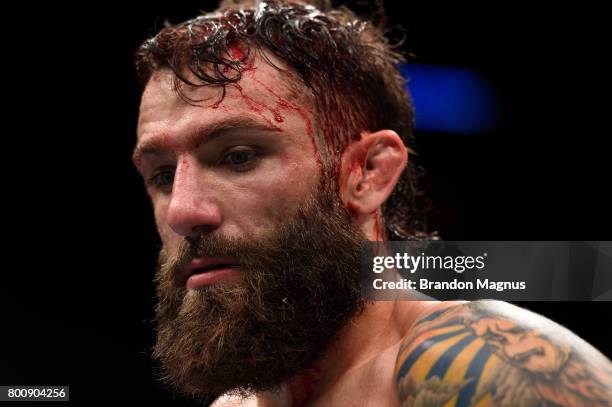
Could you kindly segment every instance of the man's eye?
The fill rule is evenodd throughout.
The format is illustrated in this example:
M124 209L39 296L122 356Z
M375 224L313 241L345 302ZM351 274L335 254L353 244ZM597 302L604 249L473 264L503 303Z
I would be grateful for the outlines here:
M157 172L153 174L149 180L149 184L159 189L169 186L171 186L174 180L174 170L163 170Z
M250 165L254 163L257 152L253 150L235 150L227 153L223 158L222 163L235 167L245 167Z

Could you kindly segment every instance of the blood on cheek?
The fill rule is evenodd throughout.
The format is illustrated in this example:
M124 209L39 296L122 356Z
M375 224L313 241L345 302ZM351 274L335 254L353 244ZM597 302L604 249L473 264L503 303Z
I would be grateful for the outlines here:
M382 232L382 226L380 210L377 209L370 214L371 217L374 217L374 230L375 240L379 241L383 241L384 240Z

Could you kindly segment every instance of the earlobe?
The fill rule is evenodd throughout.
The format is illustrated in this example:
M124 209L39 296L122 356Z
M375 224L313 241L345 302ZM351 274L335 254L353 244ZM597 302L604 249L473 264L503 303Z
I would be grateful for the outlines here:
M391 130L382 130L374 133L364 133L359 141L352 143L345 152L342 159L343 183L343 199L354 215L368 215L377 210L386 200L393 190L402 172L407 164L408 156L406 148L398 134Z

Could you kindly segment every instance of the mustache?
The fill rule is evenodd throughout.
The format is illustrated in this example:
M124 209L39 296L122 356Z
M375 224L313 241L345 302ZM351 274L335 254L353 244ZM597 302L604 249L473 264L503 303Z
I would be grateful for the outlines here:
M228 257L239 261L242 266L249 266L254 269L263 264L269 264L273 257L280 258L290 248L300 249L303 245L287 239L287 235L303 240L314 239L318 236L309 236L307 232L312 225L309 224L314 213L318 214L317 220L321 229L336 231L340 223L350 221L350 214L341 203L340 198L322 183L320 189L321 193L309 196L293 217L293 222L281 223L272 236L277 236L264 239L249 235L238 238L211 233L207 234L201 233L196 236L183 238L174 254L170 255L164 246L160 249L158 265L160 271L172 275L168 276L180 283L181 271L194 259L204 257Z
M173 281L173 286L184 286L184 276L183 272L192 260L200 258L213 257L225 257L234 259L239 262L242 270L257 269L257 267L270 261L280 250L281 245L277 242L263 242L257 239L227 237L220 235L209 235L201 234L194 237L186 237L182 239L174 255L169 255L164 247L160 252L159 257L160 273L159 278Z

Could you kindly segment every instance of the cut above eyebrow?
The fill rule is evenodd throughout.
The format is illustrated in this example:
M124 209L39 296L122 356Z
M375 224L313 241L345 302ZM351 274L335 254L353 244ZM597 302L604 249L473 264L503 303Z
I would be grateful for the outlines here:
M262 123L248 117L240 117L222 121L199 129L192 135L188 135L187 140L194 141L194 147L221 136L229 130L240 129L272 131L280 131L278 127L268 124ZM131 157L133 162L137 167L144 155L162 155L172 151L165 140L164 133L152 137L146 141L139 144L135 147Z

